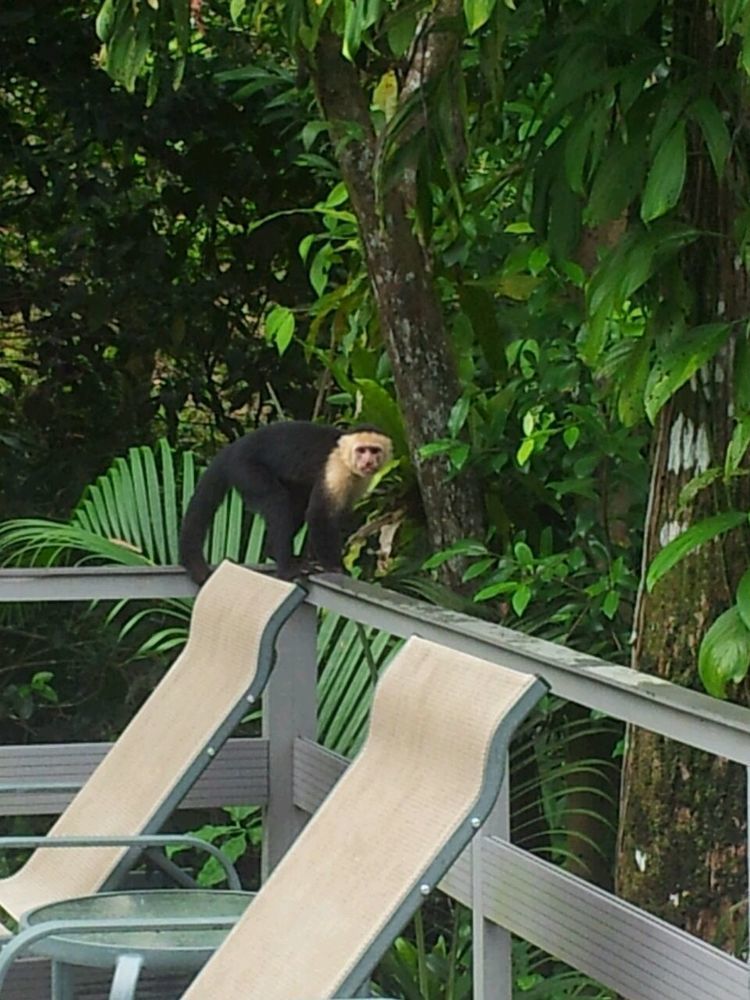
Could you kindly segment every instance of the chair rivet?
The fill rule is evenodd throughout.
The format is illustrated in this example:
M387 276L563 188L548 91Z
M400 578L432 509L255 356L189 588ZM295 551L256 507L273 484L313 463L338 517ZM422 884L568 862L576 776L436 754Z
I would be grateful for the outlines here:
M481 824L481 820L477 817L473 817L471 820L471 826L475 829L476 829L480 828Z
M431 888L428 884L424 883L420 886L420 892L424 897L430 894Z
M216 753L216 749L214 747L210 746L209 746L206 751L207 755L210 757L214 757Z

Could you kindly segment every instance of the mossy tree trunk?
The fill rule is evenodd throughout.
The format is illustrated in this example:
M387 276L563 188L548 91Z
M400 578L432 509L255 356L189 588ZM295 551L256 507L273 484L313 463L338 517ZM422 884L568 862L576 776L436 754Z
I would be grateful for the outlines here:
M740 766L639 729L630 731L622 780L617 883L622 896L658 915L730 950L735 946L746 916L747 880L746 776ZM729 508L750 509L750 483L746 475L701 491L691 503L680 506L680 493L685 484L711 466L721 466L733 428L736 338L745 336L744 324L737 324L725 350L677 393L658 415L652 454L652 476L645 534L644 569L664 545L694 521ZM697 662L699 643L713 621L733 603L736 584L749 565L748 532L743 528L695 551L659 582L651 593L641 590L636 610L633 667L685 686L699 688ZM693 299L693 323L736 321L750 313L748 278L733 237L737 211L731 191L739 179L731 173L720 186L702 145L692 136L683 206L686 219L707 234L689 249L684 264ZM675 7L675 44L687 64L704 66L707 73L724 69L733 72L736 55L731 45L717 46L720 35L713 6L704 0L693 0ZM745 127L741 108L724 105L730 131ZM737 697L749 704L747 687Z
M732 947L743 918L740 905L747 895L746 780L741 766L638 729L630 730L623 771L617 877L618 892L628 900L704 938ZM641 592L637 610L633 667L685 686L697 687L698 644L713 620L733 602L733 586L748 565L746 547L735 533L724 541L706 545L683 561L649 593ZM678 512L678 496L683 485L721 455L728 422L727 407L731 373L730 357L714 365L702 386L686 387L661 414L656 433L646 544L647 563L680 528L715 510L707 495L690 510Z

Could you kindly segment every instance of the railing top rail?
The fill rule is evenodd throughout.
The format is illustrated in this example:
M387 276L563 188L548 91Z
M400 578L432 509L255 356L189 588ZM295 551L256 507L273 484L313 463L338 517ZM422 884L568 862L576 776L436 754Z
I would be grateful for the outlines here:
M308 602L399 636L418 635L524 672L543 674L557 695L690 745L750 766L750 709L720 701L653 676L583 654L566 647L420 601L398 593L337 575L322 574L308 580ZM180 567L132 567L108 566L41 569L0 569L0 601L83 601L95 599L189 597L197 591Z

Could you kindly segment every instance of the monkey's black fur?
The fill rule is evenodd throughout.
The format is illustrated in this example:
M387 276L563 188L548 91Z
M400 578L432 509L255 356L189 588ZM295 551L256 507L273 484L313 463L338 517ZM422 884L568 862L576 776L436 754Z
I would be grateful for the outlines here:
M308 523L310 542L315 556L325 569L338 569L341 564L340 520L346 506L328 495L325 486L325 468L341 437L359 431L383 434L377 427L365 426L345 430L303 421L288 421L264 426L224 447L212 460L200 479L183 518L180 536L180 560L195 583L202 584L211 573L203 554L203 544L214 514L226 493L233 487L239 491L249 509L263 516L266 523L269 553L275 561L278 575L287 578L293 576L292 538L305 519Z

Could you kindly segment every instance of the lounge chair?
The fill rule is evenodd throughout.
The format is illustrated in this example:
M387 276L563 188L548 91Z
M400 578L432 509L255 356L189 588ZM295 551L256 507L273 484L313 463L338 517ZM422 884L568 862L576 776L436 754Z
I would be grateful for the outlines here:
M364 747L183 996L183 1000L317 1000L355 995L393 939L478 829L497 797L513 730L547 689L542 681L414 637L407 642L377 684L369 731ZM46 931L42 923L22 933L14 944L21 948L24 933L37 939ZM209 925L188 919L169 923L174 929ZM135 983L112 990L118 998L132 997ZM78 921L75 928L85 933L103 925ZM123 930L136 930L139 921L121 924Z
M0 881L0 906L13 919L41 905L114 887L135 861L146 844L163 844L166 839L154 836L213 757L264 688L273 665L275 640L281 627L304 597L304 591L296 586L224 561L201 589L194 603L187 644L116 742L44 838L0 838L0 849L58 841L58 847L40 846L17 872ZM101 838L112 847L75 846L76 841L94 842Z

